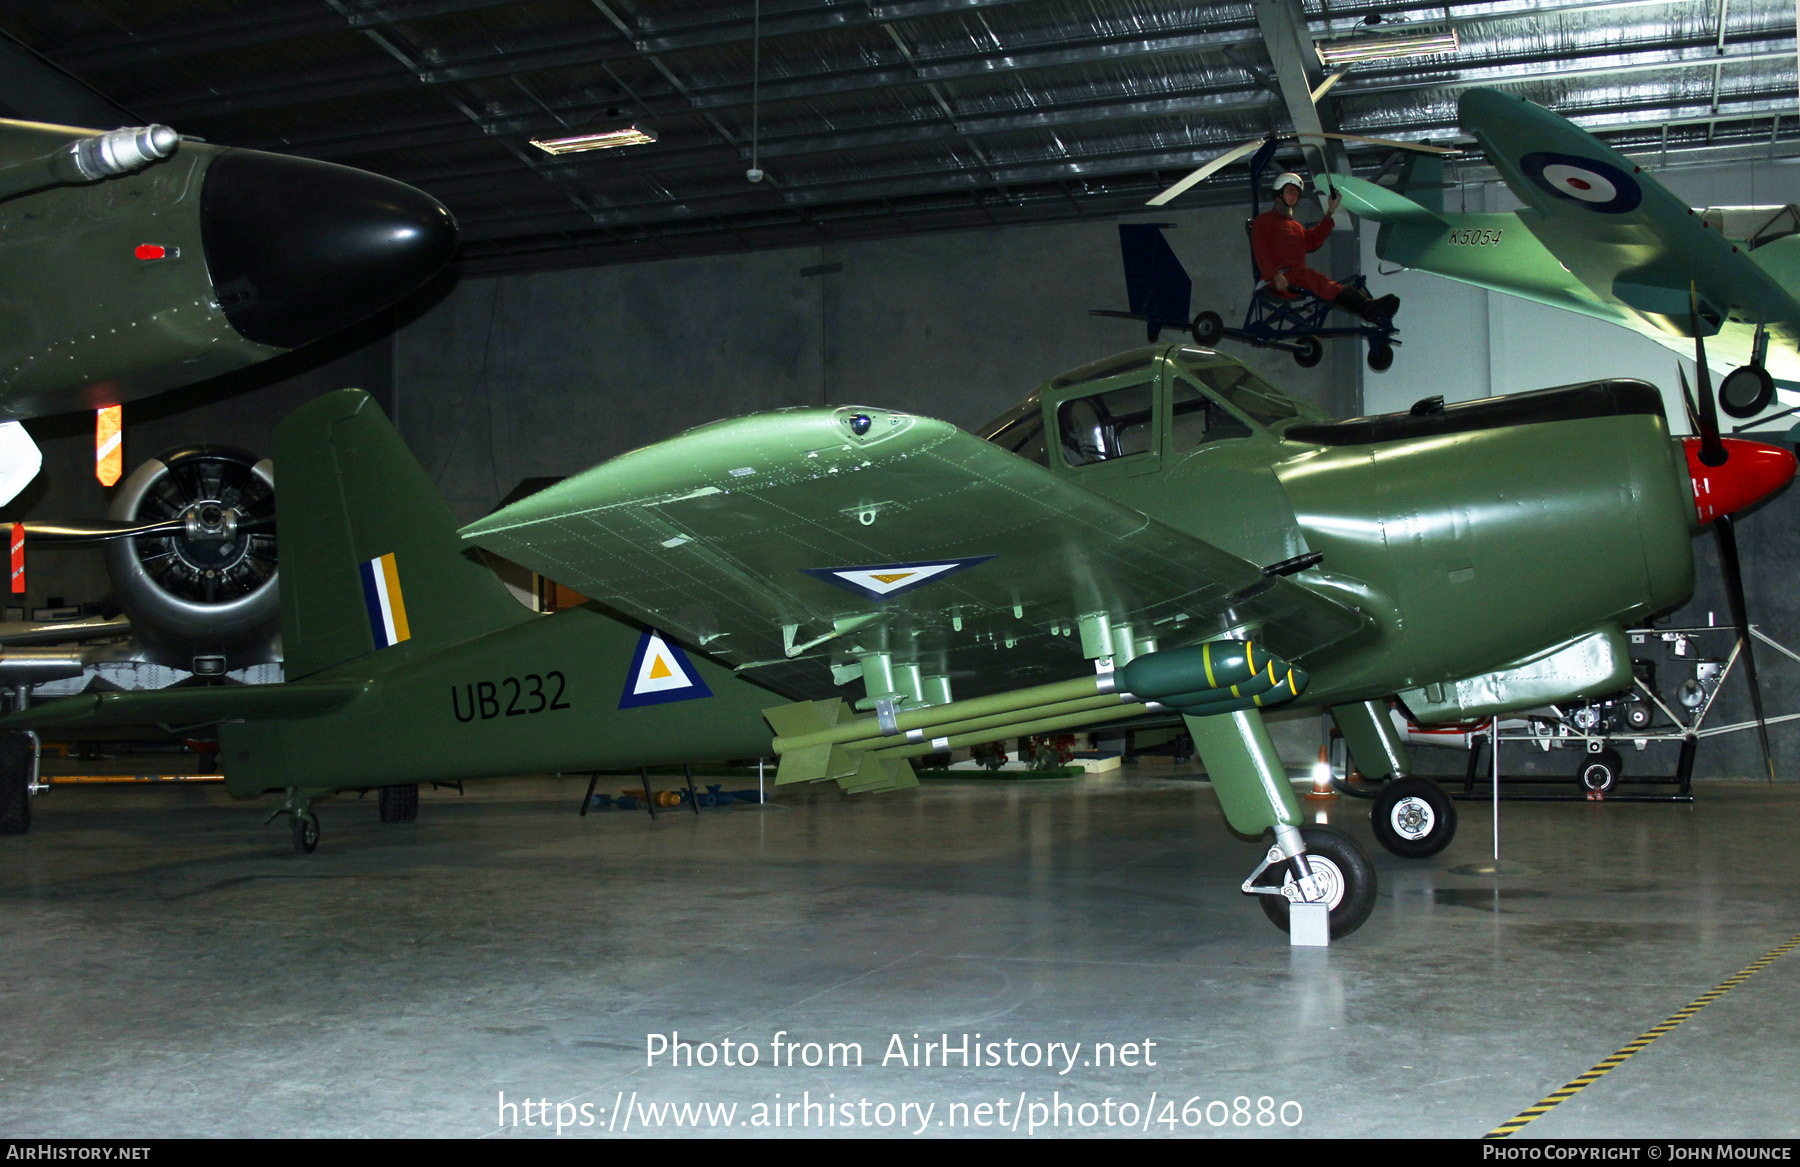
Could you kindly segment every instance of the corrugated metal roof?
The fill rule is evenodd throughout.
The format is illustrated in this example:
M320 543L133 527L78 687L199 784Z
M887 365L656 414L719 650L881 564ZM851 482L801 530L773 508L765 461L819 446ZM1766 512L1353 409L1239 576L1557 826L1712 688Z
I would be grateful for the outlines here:
M321 157L393 175L438 194L462 219L465 267L473 271L620 261L979 224L1127 211L1222 147L1292 126L1252 4L1122 0L165 0L19 0L0 11L0 29L138 114L210 140ZM1400 25L1456 26L1462 44L1454 55L1355 67L1319 106L1328 128L1401 139L1457 140L1456 99L1470 85L1498 85L1563 113L1624 148L1656 147L1664 160L1721 148L1791 152L1800 144L1793 5L1787 0L1504 0L1447 4L1389 0L1350 8L1303 0L1306 35L1317 40ZM656 145L551 159L526 143L625 116L649 121L661 136ZM1244 178L1232 167L1186 196L1196 202L1237 200ZM1381 147L1351 147L1351 163L1372 169L1385 159ZM748 183L753 124L764 183Z

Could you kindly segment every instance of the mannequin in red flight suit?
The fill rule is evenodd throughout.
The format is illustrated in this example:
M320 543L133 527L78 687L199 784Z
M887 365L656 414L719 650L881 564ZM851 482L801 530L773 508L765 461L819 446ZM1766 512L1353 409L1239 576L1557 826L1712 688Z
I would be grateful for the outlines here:
M1399 306L1399 298L1390 294L1375 300L1359 289L1343 286L1305 265L1307 254L1318 249L1333 230L1333 215L1340 202L1334 192L1321 222L1309 229L1300 224L1293 213L1303 191L1303 182L1297 174L1283 172L1274 182L1274 207L1256 218L1252 230L1252 251L1258 272L1281 296L1293 299L1301 288L1373 323L1387 323Z

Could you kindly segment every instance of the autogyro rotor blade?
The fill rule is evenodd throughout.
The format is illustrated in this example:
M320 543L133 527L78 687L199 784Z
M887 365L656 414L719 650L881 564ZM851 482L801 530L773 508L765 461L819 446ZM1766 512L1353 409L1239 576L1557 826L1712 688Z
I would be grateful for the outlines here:
M1226 166L1252 152L1265 142L1259 138L1236 146L1213 158L1149 200L1146 205L1159 206L1166 204Z
M1733 521L1729 515L1720 515L1713 523L1732 616L1740 638L1742 655L1761 747L1769 782L1773 784L1775 774L1759 680L1755 665L1753 648Z

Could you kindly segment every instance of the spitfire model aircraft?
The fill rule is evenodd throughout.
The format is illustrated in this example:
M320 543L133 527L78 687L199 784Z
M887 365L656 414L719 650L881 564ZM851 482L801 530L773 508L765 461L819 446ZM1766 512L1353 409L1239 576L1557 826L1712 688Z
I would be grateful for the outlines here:
M1460 98L1459 118L1525 209L1506 213L1453 213L1442 210L1441 165L1435 158L1413 161L1402 173L1402 191L1346 175L1319 176L1320 188L1335 187L1345 209L1381 225L1375 249L1383 260L1622 325L1685 354L1698 334L1708 338L1714 356L1733 367L1720 385L1719 404L1736 418L1755 417L1773 400L1777 379L1793 396L1784 404L1800 406L1800 211L1795 207L1715 208L1697 212L1633 162L1560 116L1522 99L1491 90L1471 89ZM1690 313L1690 285L1698 299L1697 327Z
M1324 904L1333 935L1354 931L1375 903L1374 867L1351 836L1304 820L1263 720L1266 709L1298 701L1330 709L1365 775L1404 775L1406 752L1386 713L1393 694L1423 721L1462 719L1622 688L1632 675L1625 627L1682 603L1694 588L1693 533L1787 484L1796 465L1787 450L1736 439L1671 437L1657 389L1637 381L1603 381L1445 407L1435 398L1407 413L1334 421L1280 393L1233 359L1200 347L1160 346L1123 353L1052 379L977 436L923 416L863 406L790 409L713 423L613 459L457 530L446 505L367 395L346 389L301 408L276 430L286 683L225 689L89 694L46 702L0 720L0 731L121 722L218 725L227 789L240 796L277 792L302 851L318 844L317 798L342 789L394 790L394 818L412 817L418 782L779 753L778 783L834 780L851 792L913 786L912 759L965 746L1176 710L1185 720L1232 829L1273 843L1243 887L1282 926L1296 904ZM470 552L473 544L592 595L596 603L540 617L525 610ZM0 750L0 829L19 830L30 752L15 732ZM1403 783L1378 810L1415 830L1428 796ZM1544 553L1574 538L1592 551L1573 560Z
M97 470L108 487L119 478L119 407L129 400L226 373L285 352L374 314L416 288L448 262L455 244L455 220L438 201L402 183L338 165L196 142L163 125L98 132L0 119L0 431L0 504L11 499L38 471L40 453L17 420L66 410L97 409Z

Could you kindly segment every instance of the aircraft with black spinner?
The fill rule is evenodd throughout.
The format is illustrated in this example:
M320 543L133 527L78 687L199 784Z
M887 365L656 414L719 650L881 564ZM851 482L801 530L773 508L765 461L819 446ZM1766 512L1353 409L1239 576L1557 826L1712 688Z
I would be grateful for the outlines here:
M455 248L456 221L440 202L403 183L344 166L199 142L160 125L99 131L0 119L0 505L10 500L37 474L42 456L19 420L80 409L110 410L137 398L205 380L280 355L389 307L447 265ZM95 449L104 485L117 481L117 432L102 415Z
M1788 450L1737 439L1671 437L1657 389L1637 381L1601 381L1452 406L1429 400L1407 413L1333 421L1213 350L1169 344L1120 354L1053 378L977 436L923 416L864 406L797 408L711 423L612 459L461 528L368 396L343 390L303 407L277 429L286 684L226 689L84 695L45 703L0 721L4 731L131 722L218 724L227 789L242 797L275 792L302 851L318 844L317 801L335 791L389 786L409 818L419 782L779 754L778 783L833 781L853 793L913 786L913 759L966 746L1176 711L1186 723L1231 828L1270 844L1243 887L1283 927L1298 904L1341 937L1362 924L1375 904L1375 868L1349 834L1306 822L1263 720L1267 709L1299 703L1329 708L1363 774L1391 778L1408 799L1442 797L1408 768L1385 701L1396 694L1422 721L1463 719L1623 688L1633 665L1624 628L1685 602L1694 585L1693 534L1785 486L1796 466ZM470 552L477 546L592 596L595 603L545 616L526 611ZM0 767L4 823L19 823L24 762ZM1590 552L1574 559L1546 552L1578 539Z

